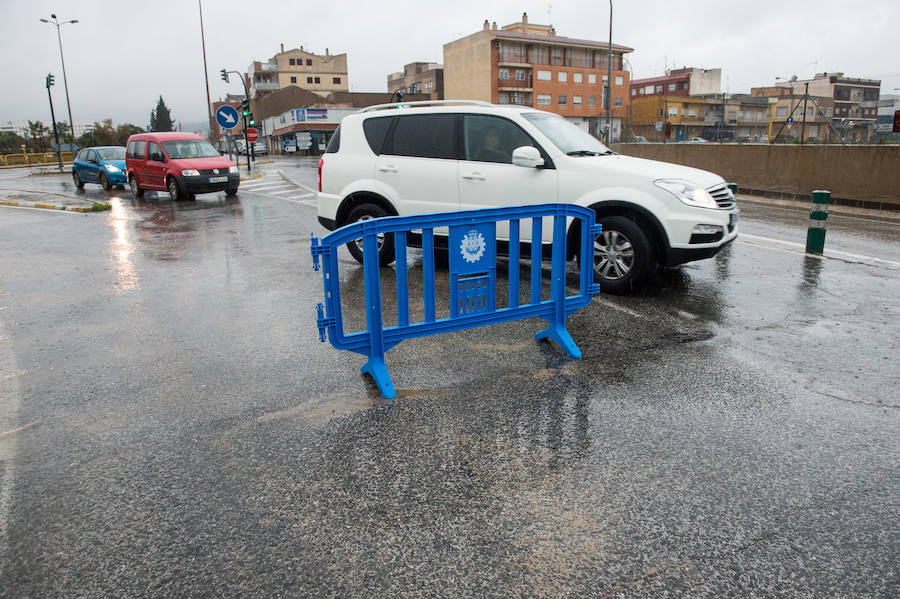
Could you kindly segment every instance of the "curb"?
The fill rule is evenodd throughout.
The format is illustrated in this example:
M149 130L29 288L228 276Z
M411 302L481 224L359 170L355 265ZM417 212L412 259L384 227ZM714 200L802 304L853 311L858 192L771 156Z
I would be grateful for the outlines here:
M106 212L109 208L102 210L94 210L93 207L83 207L59 205L52 204L36 203L0 200L0 206L6 206L24 208L30 208L50 210L66 211L83 213L100 212Z

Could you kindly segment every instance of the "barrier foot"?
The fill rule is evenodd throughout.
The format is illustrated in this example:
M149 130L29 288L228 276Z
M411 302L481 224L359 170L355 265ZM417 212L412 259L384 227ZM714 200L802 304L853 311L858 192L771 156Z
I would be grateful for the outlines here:
M535 334L535 340L547 339L555 340L570 357L578 359L582 356L581 352L565 327L558 327L552 325L546 329Z
M376 384L383 398L388 399L396 398L396 392L383 359L370 358L368 362L360 369L363 374L369 374Z

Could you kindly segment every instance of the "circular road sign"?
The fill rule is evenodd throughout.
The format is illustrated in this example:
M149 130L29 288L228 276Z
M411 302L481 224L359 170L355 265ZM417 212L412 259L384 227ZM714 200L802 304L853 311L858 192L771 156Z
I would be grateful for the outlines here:
M216 110L215 117L218 124L223 128L230 129L236 126L238 122L238 113L236 109L229 105L222 105Z
M253 128L248 128L246 132L247 141L251 143L258 141L259 137L259 133L257 129Z

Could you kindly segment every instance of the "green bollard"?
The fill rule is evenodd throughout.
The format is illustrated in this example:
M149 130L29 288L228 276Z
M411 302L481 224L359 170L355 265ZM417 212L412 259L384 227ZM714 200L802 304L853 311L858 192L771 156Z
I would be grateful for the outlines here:
M823 254L826 234L826 222L828 215L828 208L827 206L830 201L830 192L823 190L817 190L812 192L811 196L813 205L810 215L811 222L808 228L806 248L806 253L819 254Z

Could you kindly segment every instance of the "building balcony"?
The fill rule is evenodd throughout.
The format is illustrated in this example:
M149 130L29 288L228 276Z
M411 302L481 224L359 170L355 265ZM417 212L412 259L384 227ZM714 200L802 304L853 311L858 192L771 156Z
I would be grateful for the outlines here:
M279 89L278 83L260 82L254 82L253 85L257 90L275 90Z
M527 62L522 62L511 59L506 60L501 57L498 61L498 65L501 67L527 68L530 69L533 65Z
M504 79L500 79L498 82L498 89L502 91L532 91L532 86L530 82L526 80Z
M262 63L261 66L261 70L266 71L277 71L278 67L277 68L277 63Z

